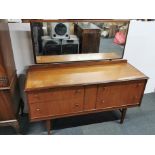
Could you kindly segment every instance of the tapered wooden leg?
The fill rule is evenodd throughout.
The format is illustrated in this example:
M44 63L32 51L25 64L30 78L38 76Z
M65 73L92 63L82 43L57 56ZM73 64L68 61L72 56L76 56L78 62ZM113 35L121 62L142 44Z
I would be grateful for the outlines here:
M121 118L120 123L123 124L126 114L127 108L125 108L121 110Z
M51 133L50 129L51 131L51 120L47 120L46 122L47 132L48 130L48 135L52 134Z

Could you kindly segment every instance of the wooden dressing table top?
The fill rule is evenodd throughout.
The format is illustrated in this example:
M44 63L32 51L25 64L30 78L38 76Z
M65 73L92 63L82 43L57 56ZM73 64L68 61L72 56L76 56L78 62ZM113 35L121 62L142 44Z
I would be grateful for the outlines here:
M116 82L123 81L127 81L141 79L147 79L147 77L142 73L131 65L125 60L116 60L118 61L104 62L106 61L90 62L80 63L63 65L63 64L59 65L44 67L30 67L27 74L27 78L25 87L25 91L29 91L39 89L44 89L56 87L74 86L77 85L86 85L102 83Z

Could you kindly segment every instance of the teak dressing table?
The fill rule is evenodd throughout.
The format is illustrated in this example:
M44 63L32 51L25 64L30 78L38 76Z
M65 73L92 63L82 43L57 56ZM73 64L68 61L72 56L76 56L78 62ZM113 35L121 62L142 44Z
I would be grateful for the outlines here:
M89 61L87 60L83 60L83 55L81 55L81 61L79 61L79 56L77 61L73 61L48 64L30 66L27 71L27 77L25 85L25 90L29 107L29 116L31 121L37 121L44 120L47 122L48 134L50 134L51 122L52 119L56 118L79 115L83 115L87 114L111 110L120 110L121 114L121 123L123 123L125 116L127 108L138 106L140 106L144 91L147 81L148 77L127 62L127 60L120 59L112 60L103 60L96 56L98 58ZM69 59L70 55L65 55L64 58Z

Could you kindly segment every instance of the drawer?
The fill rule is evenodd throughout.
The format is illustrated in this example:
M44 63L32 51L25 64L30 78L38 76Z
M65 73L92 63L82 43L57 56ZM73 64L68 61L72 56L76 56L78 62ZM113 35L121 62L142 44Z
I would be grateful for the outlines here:
M30 93L29 92L27 96L28 98L28 102L32 103L35 102L43 102L47 101L62 100L75 98L79 98L84 97L84 88L82 87L74 87L72 88L64 88L44 90L36 91Z
M142 81L143 82L127 83L121 83L115 84L108 86L106 86L102 85L98 87L97 99L96 108L109 108L122 106L133 105L138 105L141 99L141 97L143 93L145 85L146 84Z
M61 100L49 101L45 102L31 103L29 104L30 110L30 114L31 120L36 119L34 118L39 118L39 119L47 117L58 116L59 116L67 114L71 114L79 112L82 112L83 110L83 99L82 97L77 99L76 98Z

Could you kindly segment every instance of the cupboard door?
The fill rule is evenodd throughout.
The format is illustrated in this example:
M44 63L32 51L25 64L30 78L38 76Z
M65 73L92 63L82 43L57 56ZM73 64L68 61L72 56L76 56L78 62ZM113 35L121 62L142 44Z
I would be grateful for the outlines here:
M96 100L97 90L97 85L94 85L90 86L85 86L85 94L84 105L84 109L85 111L89 111L93 109L95 109Z
M100 38L100 31L98 30L94 30L90 29L92 30L84 30L84 32L82 34L82 53L97 53L99 52Z
M145 82L139 82L134 84L130 87L132 87L131 91L130 100L129 99L130 103L131 104L136 104L140 102L143 95L144 94Z
M8 90L0 90L0 121L12 120L15 119L15 114L14 109L12 103L13 105L12 101L11 94Z
M104 86L99 86L98 89L97 100L96 107L97 109L104 108L110 108L119 106L124 104L122 98L123 95L121 93L123 89L123 87L118 85L106 86L102 85Z
M102 85L98 87L97 101L96 106L97 109L104 108L110 108L123 106L132 105L138 105L141 99L142 94L143 94L145 84L146 83L142 82L134 83L121 83L110 85L111 86L106 86Z

